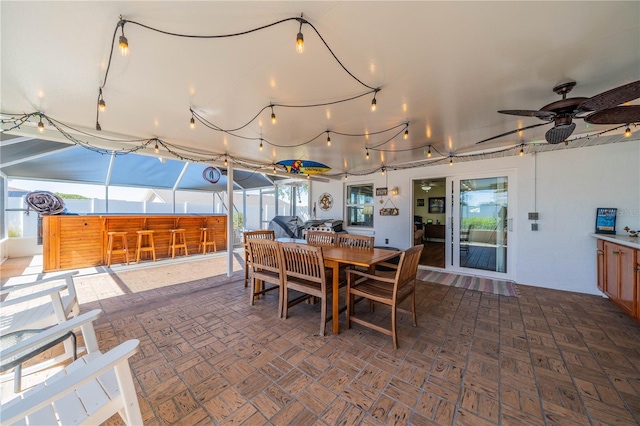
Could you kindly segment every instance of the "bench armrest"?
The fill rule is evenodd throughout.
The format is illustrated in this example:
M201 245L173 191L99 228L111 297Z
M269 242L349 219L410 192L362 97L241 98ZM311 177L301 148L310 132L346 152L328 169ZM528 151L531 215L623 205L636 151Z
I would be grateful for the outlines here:
M80 272L78 271L74 271L72 272L47 278L28 283L13 285L5 287L0 290L0 295L7 294L16 290L32 287L38 285L49 282L61 280L66 280L68 284L73 282L72 277Z

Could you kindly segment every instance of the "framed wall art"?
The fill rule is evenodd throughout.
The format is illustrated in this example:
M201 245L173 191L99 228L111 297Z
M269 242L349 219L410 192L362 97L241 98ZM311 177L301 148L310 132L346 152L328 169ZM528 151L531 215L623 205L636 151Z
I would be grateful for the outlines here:
M596 220L595 233L600 234L616 234L615 228L617 212L617 208L597 208L596 216Z
M445 197L431 197L429 198L428 199L428 212L434 214L440 214L445 213Z

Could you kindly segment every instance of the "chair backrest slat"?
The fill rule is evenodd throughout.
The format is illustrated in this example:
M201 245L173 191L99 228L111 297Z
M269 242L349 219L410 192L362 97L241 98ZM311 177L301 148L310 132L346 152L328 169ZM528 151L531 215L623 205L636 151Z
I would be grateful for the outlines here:
M370 236L357 235L353 234L338 234L337 241L337 246L343 246L359 248L374 249L374 237Z
M336 242L336 235L338 234L326 232L308 232L306 236L307 242L308 244L318 246L334 246Z
M258 230L254 231L247 231L243 233L243 239L245 244L251 239L258 239L275 240L275 231L271 230Z
M415 282L420 257L424 245L417 245L408 249L402 253L398 264L398 268L395 279L394 288L394 299L397 292L397 290L405 285L412 284Z
M252 268L255 270L267 270L272 272L281 273L281 264L280 266L278 242L266 239L249 239L248 242Z
M325 274L324 261L322 251L322 247L295 243L284 243L279 245L285 278L285 282L290 277L300 278L306 280L320 283L325 286Z

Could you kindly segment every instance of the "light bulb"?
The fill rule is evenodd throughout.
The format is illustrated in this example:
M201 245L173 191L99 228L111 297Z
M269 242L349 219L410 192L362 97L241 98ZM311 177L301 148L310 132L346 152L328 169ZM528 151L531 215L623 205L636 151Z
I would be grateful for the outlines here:
M430 145L427 153L427 157L430 158L431 158L432 155Z
M385 173L385 169L383 166L381 170L381 175L383 175L384 177Z
M452 166L453 166L453 161L451 157L450 160L449 165Z
M628 138L629 137L633 134L632 133L629 127L627 125L627 127L624 133L624 136Z
M523 156L524 155L524 151L522 146L519 152L519 156Z
M368 160L370 158L368 150L366 152L366 159Z
M272 109L271 118L272 124L274 124L274 126L277 122L276 116L273 110L273 106L271 109Z
M224 165L227 166L228 164L227 158L225 157L224 161Z
M195 120L193 116L190 119L190 127L191 129L195 129Z
M347 174L345 174L344 179L345 180L349 179L348 178Z
M310 180L310 175L307 174L307 180Z
M275 165L274 164L273 171L275 173L277 173L277 170Z
M407 140L409 135L408 129L406 129L404 133L404 137L403 135L404 140Z
M374 98L372 99L371 106L371 112L376 111L377 104L376 99L374 94Z
M298 53L303 53L304 51L304 40L303 35L300 31L297 35L296 42L296 49Z
M45 132L44 131L44 125L42 121L42 119L41 118L37 125L38 131L41 133Z
M100 112L104 112L106 109L106 104L104 100L102 99L100 99L98 103L98 107L100 111Z
M157 141L155 144L154 150L157 155L159 152L159 147Z
M128 56L129 52L128 39L123 35L122 34L119 38L119 44L122 56Z
M263 144L261 140L259 147L260 151L264 150L263 149Z
M327 131L327 146L331 146L331 141L329 133Z

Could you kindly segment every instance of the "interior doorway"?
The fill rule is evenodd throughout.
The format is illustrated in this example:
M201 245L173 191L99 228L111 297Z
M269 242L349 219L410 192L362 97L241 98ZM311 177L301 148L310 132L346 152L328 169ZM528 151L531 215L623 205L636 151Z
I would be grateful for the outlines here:
M424 249L420 261L420 265L436 268L445 268L446 248L446 185L446 178L418 179L413 181L414 244L424 244Z

